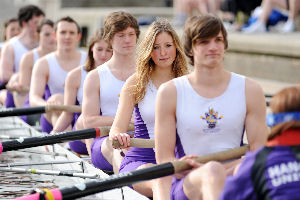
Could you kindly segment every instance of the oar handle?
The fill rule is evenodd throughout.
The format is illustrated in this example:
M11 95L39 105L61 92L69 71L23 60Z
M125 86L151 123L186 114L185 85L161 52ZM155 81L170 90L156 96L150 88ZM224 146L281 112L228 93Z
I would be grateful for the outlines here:
M8 86L5 86L7 87L5 88L11 92L24 93L28 93L29 92L29 88L25 87L20 88L20 90L16 90L15 88L12 88Z
M204 155L205 156L200 156L194 159L196 162L201 163L206 163L206 162L214 160L215 161L219 161L219 162L233 159L238 158L242 156L248 151L249 151L249 145L245 145L245 146L240 147L227 150L210 154ZM177 161L174 161L173 164L175 173L190 169L193 168L184 161L180 160Z
M130 138L130 147L148 148L154 148L155 146L155 141L152 139L148 139L134 138ZM112 146L115 147L124 148L124 146L120 145L119 141L117 140L113 140L112 142Z
M82 110L80 106L72 105L47 105L45 106L45 110L46 112L57 111L64 111L74 113L81 113L81 109Z

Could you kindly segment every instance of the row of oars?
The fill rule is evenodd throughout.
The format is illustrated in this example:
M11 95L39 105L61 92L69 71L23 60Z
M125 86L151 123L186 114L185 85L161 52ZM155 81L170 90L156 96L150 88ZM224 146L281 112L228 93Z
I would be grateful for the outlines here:
M47 191L53 194L59 193L62 197L62 199L72 199L96 193L129 185L142 181L146 181L152 179L173 174L191 168L183 161L176 161L141 170L134 171L111 176L109 178L86 182L80 186L64 187L64 188ZM59 133L52 135L42 136L38 137L24 138L21 142L19 139L15 140L5 141L1 143L2 148L2 152L13 150L58 143L75 140L106 136L109 132L109 127L101 127L97 128ZM52 171L48 170L26 169L12 168L12 166L19 166L17 165L9 164L1 168L0 171L10 171L32 173L40 174L40 173L56 175L74 176L78 177L82 176L82 178L98 178L97 174L87 174L68 171ZM248 146L242 147L200 157L195 161L203 163L210 161L210 160L221 161L240 157L248 150ZM152 140L139 139L131 138L131 146L140 146L150 148L154 148L154 141ZM39 199L39 194L34 194L29 196L20 198L21 199ZM133 127L129 127L129 131L133 129ZM135 141L139 141L136 144Z
M42 192L50 194L57 199L74 199L92 194L126 186L144 181L174 174L192 168L183 161L176 161L158 165L144 169L113 175L105 179L101 179L93 181L89 181L82 184L69 187L64 187L59 189L45 190ZM64 132L51 135L36 137L24 138L1 142L0 145L0 153L7 151L15 150L39 146L59 143L76 140L107 136L108 135L110 127L100 127L96 128L86 129L76 131ZM212 160L217 161L223 161L241 157L243 155L249 150L248 146L241 147L199 157L195 159L197 162L204 163ZM98 178L98 174L87 174L68 171L56 171L46 170L28 169L12 168L12 165L7 164L0 169L0 171L10 171L43 174L74 176L86 178ZM154 148L154 140L131 138L130 141L131 146L146 148ZM5 110L6 114L12 111L15 111L14 115L5 115L8 116L18 116L28 114L33 114L28 110L35 109L35 114L46 112L51 109L44 108L38 107L40 108L28 108L27 112L23 111L19 115L15 110ZM41 194L33 194L28 196L19 198L20 199L39 199ZM117 141L113 141L113 146L121 146ZM129 130L134 129L131 126Z

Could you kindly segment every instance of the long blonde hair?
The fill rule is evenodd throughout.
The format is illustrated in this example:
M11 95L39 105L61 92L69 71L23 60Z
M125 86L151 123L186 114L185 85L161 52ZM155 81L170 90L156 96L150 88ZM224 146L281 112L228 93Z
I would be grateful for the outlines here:
M158 34L165 32L169 34L173 39L175 45L176 51L176 55L175 59L173 63L172 70L174 74L174 77L178 77L187 74L188 72L187 64L182 46L178 36L170 24L167 20L157 20L151 24L144 38L139 47L137 63L137 71L136 69L137 77L137 81L135 89L135 99L136 103L140 102L144 98L147 84L148 84L151 74L154 70L155 64L151 57L151 53L152 53L155 40Z

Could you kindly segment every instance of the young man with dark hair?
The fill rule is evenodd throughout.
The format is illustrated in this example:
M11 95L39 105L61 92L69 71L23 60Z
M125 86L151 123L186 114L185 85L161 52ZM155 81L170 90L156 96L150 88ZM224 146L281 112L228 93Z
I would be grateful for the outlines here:
M77 49L81 36L79 26L74 20L68 17L57 20L55 35L57 42L57 50L38 60L36 64L34 65L32 73L32 78L30 87L29 100L31 106L44 106L48 104L54 104L63 105L63 97L65 80L68 72L84 63L86 58L86 53L82 52ZM42 131L45 132L50 133L61 112L53 112L42 115L41 120Z
M18 20L20 25L22 29L21 33L17 36L13 38L3 47L1 59L0 64L0 81L4 83L11 81L8 85L13 84L13 82L18 81L17 73L19 72L19 67L20 61L23 55L38 46L37 27L39 23L44 17L44 13L41 9L36 6L32 5L28 5L19 9L18 16ZM7 96L5 102L6 107L15 107L15 106L12 94L9 92L7 92ZM14 74L14 76L11 80L11 78Z

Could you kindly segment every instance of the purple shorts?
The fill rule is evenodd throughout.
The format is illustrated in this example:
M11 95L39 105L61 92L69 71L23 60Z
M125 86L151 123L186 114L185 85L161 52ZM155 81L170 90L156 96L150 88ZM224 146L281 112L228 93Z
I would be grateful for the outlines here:
M80 154L88 154L88 153L85 143L84 143L80 140L75 141L69 142L69 146L72 151L77 153Z
M109 137L107 136L103 137L101 137L95 138L91 146L91 160L93 165L98 168L104 170L113 171L113 167L112 166L106 159L103 155L101 151L101 146L104 140L105 139Z
M7 91L7 94L5 102L5 107L8 108L12 107L13 109L15 106L15 105L12 93L9 91Z
M53 127L50 122L48 122L44 115L45 114L41 115L40 124L41 124L42 132L50 133L52 131Z
M180 179L177 179L173 177L172 179L172 183L170 195L170 200L188 200L188 199L185 194L183 190L183 184L184 178Z

